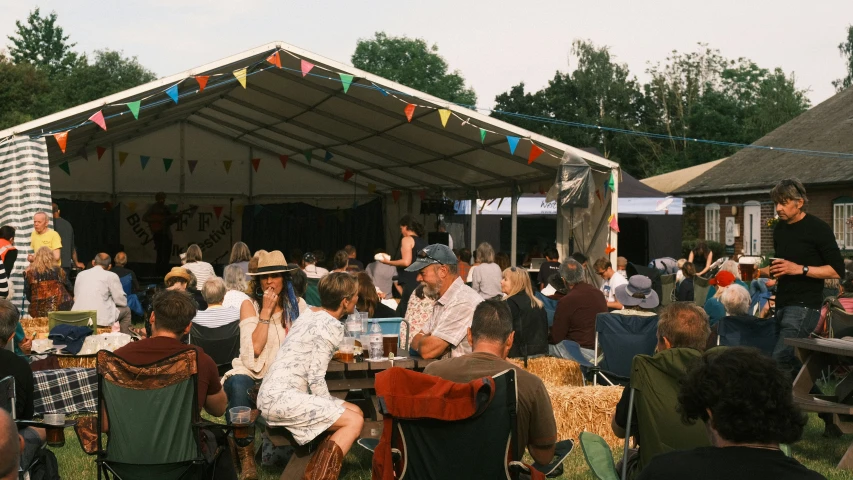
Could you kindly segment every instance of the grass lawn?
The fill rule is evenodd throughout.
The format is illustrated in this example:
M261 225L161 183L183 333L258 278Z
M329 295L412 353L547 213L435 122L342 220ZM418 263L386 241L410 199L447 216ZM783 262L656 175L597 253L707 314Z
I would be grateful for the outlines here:
M801 441L793 445L793 456L808 467L822 474L831 480L853 480L853 472L842 471L835 468L847 448L853 441L853 435L847 435L834 439L822 438L823 422L814 414L809 414L809 421ZM72 429L66 429L66 444L63 448L52 449L58 458L61 477L70 480L96 478L95 457L84 455ZM368 480L370 476L370 453L356 445L346 457L341 476L341 480ZM581 448L578 444L564 464L565 473L560 479L594 479L588 472ZM270 470L259 467L260 480L273 480L279 477L281 470ZM619 458L622 450L618 448L614 453L614 457Z

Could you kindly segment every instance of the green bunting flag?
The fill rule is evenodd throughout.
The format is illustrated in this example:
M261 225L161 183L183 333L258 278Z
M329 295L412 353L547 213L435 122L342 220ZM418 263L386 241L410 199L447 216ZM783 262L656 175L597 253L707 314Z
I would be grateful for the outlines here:
M168 172L173 162L173 159L167 158L163 158L163 162L165 170L165 172Z
M303 152L303 153L308 163L310 164L311 162L313 151L310 149L308 149Z
M481 144L483 144L486 137L487 131L484 129L480 128L479 131L480 129Z
M611 172L611 175L607 185L611 192L615 191L615 176L613 172Z
M70 166L67 160L58 165L60 169L62 169L64 172L70 176Z
M133 115L135 119L139 120L138 119L141 103L141 101L134 101L136 102L131 102L127 103L127 106Z
M354 77L353 76L348 74L340 73L339 75L343 86L343 90L345 94L347 93L350 86L353 81Z

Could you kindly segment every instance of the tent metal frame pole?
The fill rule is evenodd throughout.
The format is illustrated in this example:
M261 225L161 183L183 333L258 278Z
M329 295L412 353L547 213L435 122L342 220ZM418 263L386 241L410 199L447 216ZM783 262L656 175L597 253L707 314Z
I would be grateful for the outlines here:
M517 266L517 245L518 223L518 204L519 198L515 186L513 189L513 194L511 198L511 266Z
M253 168L252 161L254 157L254 147L250 146L248 149L248 172L249 204L253 203L253 183L254 179L253 174Z
M185 191L185 181L186 177L185 166L186 162L185 147L186 125L186 121L181 121L179 125L179 139L180 137L179 146L180 167L179 190L179 201L183 199L183 195Z
M111 142L110 146L111 160L111 198L114 202L117 197L116 188L116 173L115 144Z
M612 169L611 173L615 179L611 196L611 203L610 207L611 213L618 222L619 217L618 214L618 195L619 185L621 181L620 169L616 167ZM614 249L610 254L610 260L612 265L617 265L618 255L618 239L619 233L611 229L610 234L610 246ZM609 224L606 228L610 229Z
M477 209L478 203L476 195L471 199L471 210L470 214L471 216L471 242L470 249L474 252L477 245L476 240L477 218ZM462 280L465 281L465 279Z

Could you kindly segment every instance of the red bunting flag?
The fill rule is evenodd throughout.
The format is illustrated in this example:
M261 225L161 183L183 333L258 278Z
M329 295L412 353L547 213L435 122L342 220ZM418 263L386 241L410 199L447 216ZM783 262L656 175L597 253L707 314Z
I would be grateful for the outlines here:
M289 159L288 155L279 155L279 158L283 169L286 169L288 160Z
M534 144L532 144L528 159L528 164L532 164L543 152L544 154L544 150L538 146Z
M424 201L426 199L427 191L425 190L420 190L419 193L419 197L421 201Z
M259 166L261 159L259 158L255 158L251 160L253 168L256 173L258 172Z
M280 55L278 51L276 51L266 59L266 61L274 65L280 69L281 68L282 68L281 64Z
M209 76L197 76L193 77L195 78L199 86L199 93L203 92L205 88L209 78Z
M214 206L213 208L216 218L219 219L223 210L223 207L221 206Z
M404 110L407 118L410 123L412 120L416 105L412 104L407 104L407 105Z
M600 189L596 189L596 195L600 203L603 204L603 200Z
M401 191L399 190L393 190L392 192L392 196L395 203L397 203L399 200L401 195Z
M64 132L57 133L53 135L53 136L57 142L63 154L65 153L69 131Z
M352 170L348 169L346 169L343 178L345 182L347 181L354 176L354 172Z
M617 250L614 248L608 243L606 248L605 251L605 255L609 255L613 252Z
M308 62L305 60L301 60L301 68L302 76L305 77L314 67L313 63Z
M105 153L106 149L105 147L97 146L96 148L98 161L99 160L100 160L104 153Z
M107 129L102 111L98 111L90 117L89 116L89 120L90 120L96 124L102 129L106 131Z

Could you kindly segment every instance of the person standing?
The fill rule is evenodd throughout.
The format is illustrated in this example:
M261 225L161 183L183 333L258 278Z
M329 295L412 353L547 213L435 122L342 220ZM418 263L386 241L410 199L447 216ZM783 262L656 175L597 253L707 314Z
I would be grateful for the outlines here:
M18 252L15 246L14 238L15 238L16 229L11 226L7 225L0 228L0 262L2 262L7 278L11 278Z
M32 252L27 258L28 262L32 263L35 257L35 253L42 247L48 247L52 253L53 259L57 266L61 266L61 253L62 243L60 235L55 231L49 227L49 222L47 214L43 212L38 212L33 216L34 229L31 235L31 248Z
M174 215L165 203L166 195L164 192L158 192L155 196L156 203L153 204L143 216L142 220L148 224L153 237L153 241L156 254L155 272L158 277L167 273L171 255L172 241L170 226L180 216Z
M423 225L412 215L404 215L399 222L399 226L402 237L399 258L394 260L381 260L385 264L397 267L398 275L398 284L402 287L400 304L398 304L397 313L404 318L411 294L419 284L416 272L406 270L415 260L417 253L424 249L428 245L424 237L425 231Z
M773 355L783 370L793 375L799 365L792 347L785 344L785 338L807 338L818 323L823 296L824 279L843 279L845 270L844 262L831 227L823 221L805 211L808 201L804 186L796 179L781 180L772 190L771 195L779 221L773 230L773 241L775 256L770 266L763 270L778 279L776 298L776 319L779 336Z
M77 254L74 231L72 225L66 220L60 216L61 211L58 205L54 202L52 205L54 228L59 235L63 246L60 251L60 256L61 266L65 272L66 276L70 276L72 268L85 269L85 265L81 262L79 262Z

